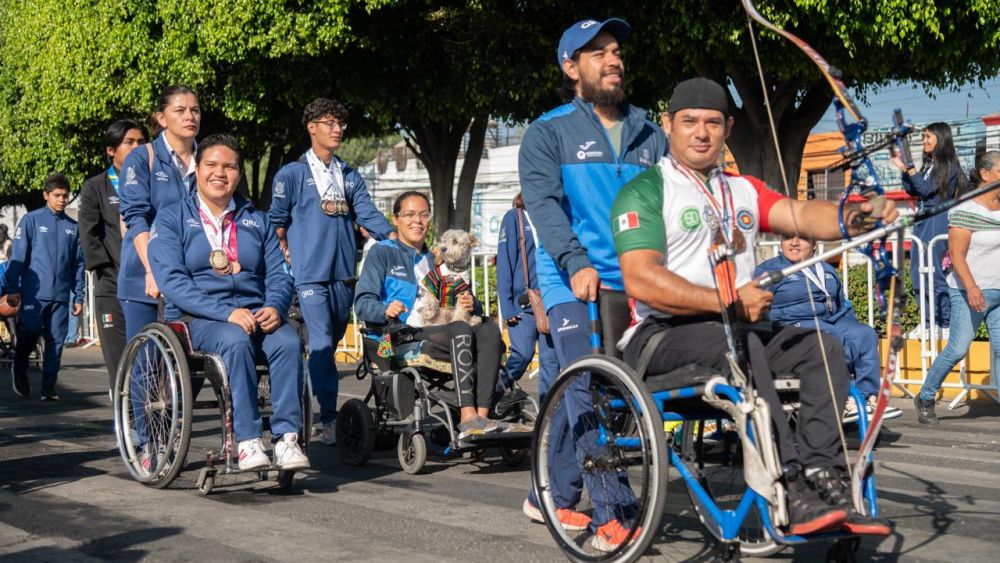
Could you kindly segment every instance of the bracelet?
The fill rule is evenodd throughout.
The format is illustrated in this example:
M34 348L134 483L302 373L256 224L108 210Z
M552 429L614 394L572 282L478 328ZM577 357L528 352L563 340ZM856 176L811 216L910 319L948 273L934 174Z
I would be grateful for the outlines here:
M152 274L152 272L148 270L145 273L146 276L151 276Z

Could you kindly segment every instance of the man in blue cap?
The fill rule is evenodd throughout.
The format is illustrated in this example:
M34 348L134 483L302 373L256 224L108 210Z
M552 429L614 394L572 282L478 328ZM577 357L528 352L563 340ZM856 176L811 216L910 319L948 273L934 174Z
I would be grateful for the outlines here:
M537 231L536 269L560 366L567 366L590 351L587 302L596 300L600 287L621 291L623 286L609 220L611 205L622 186L664 156L668 144L662 130L645 118L646 110L627 104L620 45L631 29L624 20L613 18L604 21L582 20L567 28L558 44L557 61L564 77L563 92L567 103L541 116L527 129L519 155L519 173L525 204ZM630 533L600 499L612 491L599 483L598 471L581 476L582 453L577 452L567 424L587 409L588 393L567 393L567 412L557 411L554 426L566 428L554 455L553 494L562 526L569 530L593 530L593 547L608 552L618 547ZM575 510L585 480L595 507L593 519ZM523 511L534 520L543 520L533 493L523 504ZM553 381L542 379L539 393L544 394Z

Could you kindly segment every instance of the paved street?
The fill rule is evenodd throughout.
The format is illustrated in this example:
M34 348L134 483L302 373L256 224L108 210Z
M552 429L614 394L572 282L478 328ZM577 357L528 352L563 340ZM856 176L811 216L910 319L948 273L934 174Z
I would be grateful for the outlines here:
M433 458L426 475L410 476L400 470L393 451L379 452L367 468L350 468L339 463L335 450L315 441L308 451L314 469L297 477L290 494L277 494L273 483L241 479L202 498L193 484L205 450L217 446L217 416L198 411L187 471L167 490L151 490L128 479L112 437L105 373L98 348L66 350L60 385L61 402L46 403L14 396L6 372L0 374L0 560L19 561L360 561L558 561L563 559L543 526L529 523L518 510L529 483L529 468L509 469L495 455L479 460ZM941 426L932 430L917 426L910 402L899 400L895 403L905 410L904 418L890 423L891 431L877 453L882 511L896 522L897 534L879 543L867 539L863 544L863 558L880 561L997 561L1000 549L1000 408L982 404L945 413ZM666 535L649 554L653 561L703 560L712 555L677 480L672 482ZM364 394L367 382L357 382L349 365L342 368L342 401ZM779 553L775 560L811 560L824 554L824 546L817 544ZM32 372L33 390L37 392L40 374Z

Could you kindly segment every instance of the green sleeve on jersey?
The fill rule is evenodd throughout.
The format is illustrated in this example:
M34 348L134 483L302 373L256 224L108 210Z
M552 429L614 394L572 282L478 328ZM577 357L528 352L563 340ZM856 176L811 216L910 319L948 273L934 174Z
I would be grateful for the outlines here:
M658 165L650 168L637 176L625 185L616 198L611 211L611 225L617 252L619 256L630 250L641 249L651 249L664 253L666 242L665 225L663 215L663 178Z

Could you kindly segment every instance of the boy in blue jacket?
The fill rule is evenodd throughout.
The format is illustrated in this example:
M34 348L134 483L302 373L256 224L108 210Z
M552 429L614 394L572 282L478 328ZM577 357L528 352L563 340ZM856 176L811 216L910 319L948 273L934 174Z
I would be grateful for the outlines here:
M28 361L40 335L45 341L42 375L41 400L56 401L58 397L55 387L61 362L61 356L68 329L68 319L71 288L74 294L72 309L73 316L80 316L84 294L84 262L76 222L64 213L69 197L69 181L63 174L52 174L45 181L43 187L46 206L25 215L18 225L13 240L12 254L3 277L9 304L22 303L16 324L17 342L12 370L13 388L20 396L27 397L31 393L27 375Z
M854 374L854 383L866 400L866 409L870 417L873 412L880 383L880 362L877 333L873 328L859 321L835 268L826 262L796 274L789 275L769 289L774 295L770 311L770 320L778 324L804 328L814 328L818 322L820 330L838 336L844 348L849 372ZM781 240L781 254L758 265L754 273L755 278L766 272L777 271L811 257L815 245L811 240L784 235ZM848 398L843 419L844 423L857 422L858 414L854 401ZM897 418L903 414L900 409L889 406L883 415L887 419Z
M335 155L347 126L348 112L344 105L321 97L305 107L302 121L310 137L311 148L296 161L282 167L275 176L269 218L276 231L286 258L290 263L299 302L308 333L310 378L321 410L322 440L326 445L334 445L339 377L333 352L346 330L353 301L357 259L354 229L356 223L364 228L377 240L384 240L392 231L385 217L372 203L364 181L359 173Z

